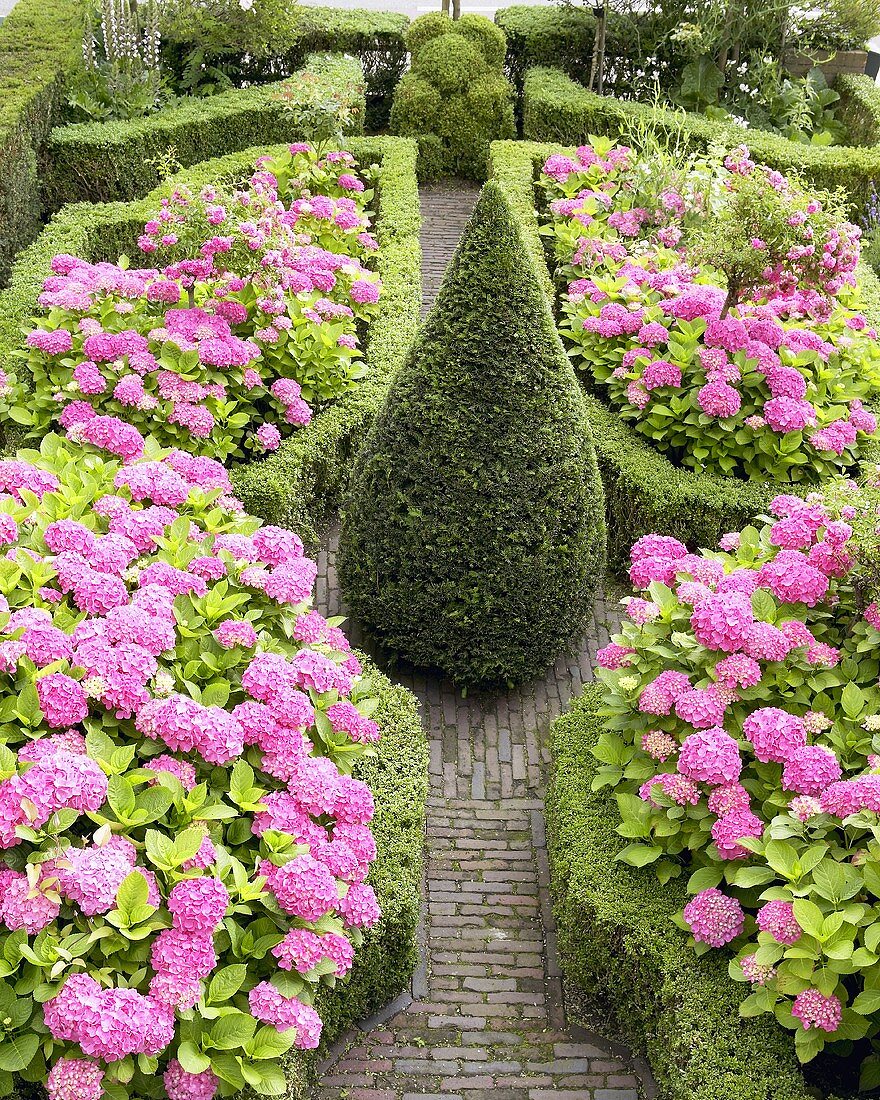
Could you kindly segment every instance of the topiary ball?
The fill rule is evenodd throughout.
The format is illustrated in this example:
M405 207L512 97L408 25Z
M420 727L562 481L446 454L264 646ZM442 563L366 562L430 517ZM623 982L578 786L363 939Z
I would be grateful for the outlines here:
M446 34L433 39L424 45L420 51L414 72L435 86L442 94L453 94L464 91L472 80L483 75L488 70L481 49L456 34Z
M411 55L411 61L414 67L424 45L435 38L452 32L456 24L449 15L443 12L429 12L412 21L409 25L404 35L404 42Z
M490 68L499 70L504 63L506 52L506 37L502 29L486 17L470 12L452 23L454 31L479 48Z

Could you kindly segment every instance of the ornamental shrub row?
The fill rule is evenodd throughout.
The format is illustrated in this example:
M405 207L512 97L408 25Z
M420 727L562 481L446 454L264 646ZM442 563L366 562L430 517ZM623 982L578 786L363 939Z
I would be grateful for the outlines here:
M72 124L53 129L42 155L40 172L44 206L52 211L69 202L105 202L140 198L160 183L160 160L172 150L177 163L184 168L208 159L251 147L301 139L304 135L297 104L283 104L277 96L285 82L236 89L203 98L192 97L178 106L168 107L138 120ZM362 135L366 108L363 66L358 59L339 55L310 55L300 75L325 91L327 99L338 89L346 96L344 106L353 118L348 132Z
M523 135L526 140L576 146L588 142L590 135L621 136L630 143L640 126L649 126L663 135L682 139L689 148L703 152L716 142L732 148L743 141L743 130L701 116L595 95L557 69L537 68L527 73L523 96ZM880 145L823 147L800 144L772 134L749 130L748 144L756 160L784 173L795 170L816 188L832 190L840 186L859 211L867 205L872 181L880 177ZM880 118L880 105L871 90L871 78L851 76L846 84L848 90L842 98L841 117L846 125L849 110L853 111L855 134L871 139Z
M458 683L520 682L546 668L581 627L603 573L605 536L602 491L579 390L515 219L497 183L485 186L417 344L391 384L386 402L357 459L344 515L339 564L340 579L350 608L384 644L420 667L438 667Z
M363 163L376 162L374 182L377 214L373 229L379 245L376 263L383 290L378 309L367 330L364 351L368 371L365 379L252 470L242 466L234 472L236 488L252 512L274 522L295 527L308 535L313 532L313 513L336 501L349 469L353 448L381 402L387 382L405 352L417 324L419 309L419 223L414 144L400 138L354 140L350 147ZM248 175L258 151L248 150L186 169L139 203L68 206L54 217L35 243L19 258L10 286L0 293L0 366L7 370L14 364L13 354L22 341L22 328L37 308L37 300L52 257L59 253L75 254L89 261L111 260L135 249L138 237L160 198L183 186L196 190L217 179L236 179Z
M256 48L253 42L246 51L233 37L216 43L225 48L224 63L233 63L243 81L259 83L276 80L300 68L311 53L340 53L357 57L363 64L367 88L368 110L368 129L379 129L386 125L394 88L406 69L407 53L404 36L409 20L407 16L395 12L300 5L288 5L281 25ZM182 65L187 51L201 44L198 22L194 20L191 26L175 27L175 40L169 48L171 62L177 69Z
M585 399L605 491L608 521L608 564L615 569L625 566L631 545L641 536L655 530L672 535L692 545L714 545L724 532L740 528L768 504L778 487L684 470L672 463L619 419L605 404L588 394ZM492 145L490 175L499 181L519 219L527 246L541 273L545 292L553 302L556 295L544 256L537 215L535 180L548 155L567 152L560 146L522 142L497 142ZM880 317L880 286L874 273L862 263L857 272L867 315L875 325ZM880 460L880 447L871 447L864 457L868 463Z
M38 230L41 212L39 204L38 154L57 116L61 101L61 87L65 76L79 55L82 30L83 0L21 0L0 27L0 286L5 280L16 252L30 241Z
M671 1100L808 1100L809 1095L788 1036L769 1018L738 1019L742 990L728 975L725 962L712 955L695 956L684 934L670 920L688 898L684 883L675 879L660 885L651 869L626 868L615 858L627 843L616 831L621 816L608 788L593 789L599 763L592 754L604 728L601 686L591 686L551 728L552 773L546 801L548 851L560 953L566 972L602 1004L633 1047L645 1050L661 1094Z
M422 16L409 27L405 38L413 63L396 88L390 122L392 132L419 140L419 170L421 178L430 179L445 175L460 175L477 179L484 179L491 140L514 137L513 90L501 72L505 45L503 32L485 17L468 14L457 20L439 12Z

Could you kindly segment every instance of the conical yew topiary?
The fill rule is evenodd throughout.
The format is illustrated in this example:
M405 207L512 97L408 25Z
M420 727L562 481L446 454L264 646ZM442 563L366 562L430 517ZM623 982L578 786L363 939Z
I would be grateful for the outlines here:
M516 221L502 190L493 182L485 185L418 342L393 382L386 401L357 459L343 522L339 569L344 594L355 616L384 644L417 665L439 668L459 683L519 682L544 669L581 626L603 572L605 544L604 499L580 391Z

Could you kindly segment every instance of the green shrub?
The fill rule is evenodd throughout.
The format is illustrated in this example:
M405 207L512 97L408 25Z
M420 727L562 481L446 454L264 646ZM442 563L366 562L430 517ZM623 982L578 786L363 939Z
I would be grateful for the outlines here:
M859 146L880 145L880 88L871 78L864 74L851 74L845 73L837 76L834 82L834 89L840 96L839 112L845 121L849 138L852 143Z
M41 211L38 197L37 154L48 134L62 102L62 82L79 58L82 29L83 0L21 0L0 28L0 285L5 281L16 252L30 241L39 229Z
M716 545L722 533L742 528L781 491L790 492L792 486L751 482L685 470L673 464L594 396L586 394L585 403L605 493L608 534L608 565L614 570L627 568L630 547L642 535L653 532L671 535L692 546ZM555 294L538 228L534 182L549 154L567 151L560 146L522 142L496 142L491 148L490 177L498 181L516 214L527 247L538 270L546 297L553 303ZM880 281L864 263L858 269L865 311L875 324L880 324ZM865 447L865 462L880 462L880 442Z
M741 1019L737 1014L743 991L728 977L726 961L711 953L697 957L670 919L687 898L684 881L673 880L661 887L650 867L639 871L614 861L619 850L629 843L616 833L620 812L607 790L591 790L598 764L590 752L602 729L600 692L593 685L551 728L552 779L546 801L548 844L561 959L567 975L598 997L634 1046L645 1049L662 1096L668 1100L809 1100L789 1036L769 1018Z
M283 5L282 18L272 20L272 33L255 42L241 41L231 23L225 33L214 37L214 44L222 49L221 67L232 75L236 83L262 83L275 80L300 68L311 53L345 53L359 58L364 66L368 104L367 129L378 129L387 124L393 90L408 64L404 35L409 23L407 15L391 12L325 7L288 3ZM179 27L175 39L166 50L169 63L175 71L181 72L193 49L200 45L200 21L194 20Z
M584 78L590 71L596 24L596 19L591 7L515 5L495 11L495 22L505 34L507 41L506 69L517 89L521 91L527 71L535 66L547 66L561 69L571 76Z
M692 149L706 149L714 143L725 143L732 148L745 142L756 160L784 172L797 171L816 188L832 190L843 187L849 201L861 210L867 204L871 181L880 177L880 146L817 146L801 144L767 132L751 130L745 133L738 127L713 121L701 115L670 110L593 94L558 70L541 68L529 71L525 81L523 107L523 135L527 140L574 145L584 144L590 135L624 136L629 141L640 126L651 125L662 136L679 137ZM847 113L844 109L842 121L847 122ZM853 105L852 96L844 102ZM868 132L862 123L862 133Z
M238 467L232 475L237 494L249 510L269 522L297 529L304 536L314 537L314 525L323 512L339 503L357 445L381 405L388 382L405 355L418 323L420 304L419 204L415 175L416 150L414 143L398 138L353 139L346 144L361 162L378 162L376 235L380 245L377 261L383 288L379 311L369 327L364 351L369 374L357 387L284 442L277 452L255 464ZM160 195L171 192L178 183L196 188L220 178L237 178L250 173L255 156L269 149L243 151L187 169L166 181L159 191L139 202L67 206L53 218L34 243L18 259L8 288L0 292L0 366L9 371L18 365L13 353L22 346L22 331L33 311L52 257L57 253L73 253L89 260L116 260L121 253L133 254L136 240ZM4 450L15 441L7 429Z
M520 681L545 668L581 626L605 564L602 492L578 388L514 217L499 187L489 184L483 192L454 257L422 335L393 382L384 406L358 457L344 514L339 573L352 612L389 647L420 666L437 666L459 683Z
M138 120L66 125L53 130L46 147L42 168L43 202L52 211L71 201L104 202L141 197L160 182L161 159L171 149L180 166L187 167L207 159L259 145L304 138L300 116L277 99L281 83L228 91L204 98L194 97L177 107L169 107ZM335 55L312 55L302 73L330 93L343 90L347 97L347 106L356 122L349 132L362 133L366 106L363 89L363 68L357 59Z
M445 14L432 12L414 21L405 38L413 56L412 68L397 85L391 115L391 131L420 140L419 177L428 179L447 174L480 179L485 178L489 143L496 138L514 137L513 91L500 70L504 52L502 32L482 16L470 15L454 21Z

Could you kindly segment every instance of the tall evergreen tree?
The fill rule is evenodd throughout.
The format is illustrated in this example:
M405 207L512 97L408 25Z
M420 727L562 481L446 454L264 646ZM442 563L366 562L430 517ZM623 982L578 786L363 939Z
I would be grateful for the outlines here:
M388 398L358 456L343 520L339 570L343 591L355 616L382 643L416 665L439 668L459 683L519 682L543 670L580 629L603 573L605 545L604 497L578 385L514 215L500 186L486 184L452 261L423 332L390 387Z

